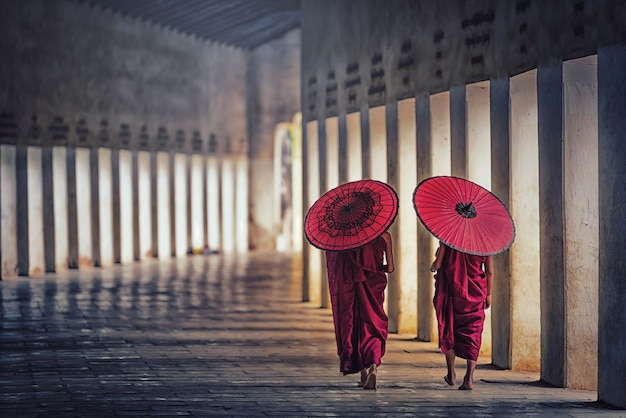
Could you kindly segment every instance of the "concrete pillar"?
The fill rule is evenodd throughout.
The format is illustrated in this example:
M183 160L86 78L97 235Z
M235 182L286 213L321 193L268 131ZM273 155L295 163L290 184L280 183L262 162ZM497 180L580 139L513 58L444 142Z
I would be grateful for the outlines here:
M19 144L16 147L15 165L16 169L16 220L18 275L23 276L28 276L29 272L29 205L28 198L29 194L28 185L28 146Z
M220 203L220 163L217 156L211 154L207 161L207 213L208 221L207 225L208 231L208 245L211 250L221 250L221 226Z
M491 191L501 199L505 205L509 208L510 182L510 94L509 77L490 80L490 92L491 170ZM511 345L510 330L511 325L510 306L511 301L510 294L510 250L493 257L494 269L495 273L491 312L492 318L492 364L502 368L511 368L511 363L510 349Z
M170 212L171 208L170 203L174 200L170 194L170 157L168 153L164 152L158 152L156 156L156 167L157 171L156 188L156 202L158 210L156 216L158 243L158 257L162 260L171 258L171 217Z
M432 303L433 289L433 276L429 269L434 258L431 246L432 236L420 222L416 219L419 224L417 228L417 242L418 282L417 286L418 294L418 323L417 338L423 341L431 341L433 331L431 326L433 318L436 320ZM430 103L430 98L427 93L416 96L415 108L416 130L416 162L417 184L423 180L431 176L432 170L431 116Z
M369 155L368 166L369 178L387 183L387 149L386 126L386 109L384 105L369 109ZM368 150L364 150L365 155ZM363 145L366 145L364 141Z
M43 236L39 238L43 241L44 267L44 272L54 272L56 259L55 254L55 224L54 177L52 147L45 145L41 149L41 173L42 177L41 181L42 195L42 218Z
M77 194L77 176L76 172L77 158L77 149L74 147L68 147L66 150L66 160L65 165L66 171L64 176L66 180L67 222L67 248L68 254L67 267L71 269L75 269L79 268L79 254L78 231L78 217Z
M339 184L339 167L340 163L339 156L339 122L338 117L332 117L326 119L325 123L326 133L326 184L323 191L324 193L333 188L337 187Z
M185 252L189 254L190 250L193 254L193 241L192 228L193 224L192 209L192 193L194 192L192 188L192 172L191 155L187 154L185 157L185 179L186 189L185 202L186 224L185 232L186 238Z
M396 153L398 161L398 170L397 190L399 201L399 207L398 216L395 222L396 228L394 239L394 252L398 257L397 270L393 279L400 287L398 323L398 333L404 333L417 334L418 305L417 300L417 225L418 221L412 203L413 193L416 186L417 173L416 168L416 137L415 98L398 101L397 113L398 129L397 135L398 139Z
M491 191L491 153L489 87L489 81L467 85L465 97L466 101L467 142L466 175L468 179ZM485 311L485 318L480 355L485 356L491 356L492 335L491 324L491 308Z
M1 271L0 278L4 279L14 277L18 275L18 240L17 217L17 187L16 146L12 145L0 145L0 182L2 190L1 197L0 206L1 256L2 256L0 265Z
M318 141L319 153L318 157L319 165L319 197L328 190L328 165L327 157L328 153L327 148L327 140L325 119L318 122ZM331 307L329 302L330 298L329 292L328 279L325 259L322 255L321 260L321 308L327 308Z
M511 283L511 313L511 369L538 371L540 367L540 311L539 232L538 162L537 92L536 77L536 69L514 77L510 79L511 114L511 154L510 176L511 182L510 211L516 225L516 239L510 251Z
M301 213L302 219L302 225L304 225L304 220L310 206L309 193L309 183L310 179L309 175L310 157L308 147L309 147L308 132L308 123L303 123L301 119L300 123L302 138L301 146L302 164L302 181L299 183L294 183L294 187L302 187L302 209ZM313 249L304 236L304 227L301 231L303 236L302 259L302 302L310 302L310 287L311 279L310 275L311 265L310 255Z
M153 213L152 205L156 198L152 191L152 177L151 170L152 158L156 154L140 150L137 154L137 166L138 174L137 189L138 203L137 211L139 215L138 226L139 248L139 259L143 260L154 257L158 246L158 242L156 235L153 240L153 231L152 222L157 220L157 209ZM157 182L154 182L155 187Z
M110 148L98 148L98 159L99 201L100 217L99 221L100 229L100 246L101 266L110 266L115 262L114 245L115 236L113 218L114 205L113 198L113 184L112 153Z
M347 177L346 181L356 181L363 178L362 157L361 121L361 114L357 112L346 115L346 118L347 152Z
M92 150L88 148L75 148L76 161L75 166L76 188L76 217L78 252L78 268L90 268L95 265L94 254L94 241L93 237L97 229L99 230L98 225L93 223L94 213L94 206L98 204L92 200L94 194L97 195L92 189L92 171L97 171L91 168L91 160Z
M371 153L370 144L370 114L369 116L370 109L367 107L363 107L360 112L360 119L361 141L361 156L362 158L361 163L362 171L360 179L367 179L372 178L370 167L370 158Z
M120 151L117 147L110 150L111 166L111 206L112 240L113 262L116 264L120 264L122 259L122 243L121 212L120 177Z
M229 155L222 159L222 165L221 176L222 180L221 189L222 215L221 219L222 229L222 247L224 252L233 252L235 249L235 220L234 216L235 210L235 179L234 166L232 156Z
M67 156L67 147L52 147L52 169L53 207L54 243L54 270L58 272L68 269L70 260L69 251L68 222L68 201Z
M27 149L27 195L28 249L28 275L33 276L42 274L46 271L45 258L45 250L43 236L44 236L43 199L42 153L42 147L29 146Z
M191 214L190 218L191 224L191 248L196 252L201 252L205 241L204 237L206 229L204 222L204 208L203 203L205 202L203 190L204 190L203 161L206 159L201 155L190 155L190 178L189 189Z
M467 156L468 147L467 140L467 113L466 86L453 86L450 90L450 133L451 155L451 175L463 178L467 178Z
M318 137L319 133L317 121L311 121L306 124L306 161L307 167L306 174L308 194L306 198L305 212L307 212L312 205L321 195L320 181L319 144ZM321 305L322 301L321 293L322 285L322 264L324 263L323 252L307 243L306 248L308 256L308 300L315 305Z
M397 103L388 103L385 107L385 133L386 175L387 183L398 192L400 180L399 163L399 157L398 108ZM389 331L395 333L399 333L402 327L402 287L399 278L398 271L388 274L387 297L389 324ZM400 232L397 221L389 229L390 234L397 242L400 238ZM394 254L396 263L402 265L402 252L397 250Z
M89 149L89 162L90 176L89 174L90 184L89 186L91 194L91 217L90 221L92 232L92 254L93 266L98 267L102 266L101 234L100 217L101 219L100 198L100 165L99 148L95 147Z
M136 149L131 152L131 176L130 180L132 188L132 237L133 235L132 244L132 257L133 261L139 261L142 259L141 252L140 222L141 222L139 207L140 207L139 176L139 153Z
M179 211L177 209L179 196L177 193L177 179L178 175L176 159L176 152L169 152L168 157L168 187L170 199L169 204L169 240L170 246L168 253L170 257L177 257L177 231Z
M128 264L134 262L134 226L133 217L134 207L133 202L135 191L133 187L133 176L132 172L133 160L133 153L129 150L119 150L118 156L119 162L118 190L119 190L118 198L119 202L119 216L115 222L119 225L120 229L119 262L123 264Z
M239 253L243 253L247 252L249 247L248 240L248 195L249 191L248 178L248 157L244 154L240 154L235 157L235 209L235 221L236 249ZM302 222L298 225L302 228ZM301 213L301 205L300 210Z
M175 252L174 256L178 257L182 257L186 255L188 247L187 230L188 232L187 206L187 193L188 188L187 177L187 154L176 153L174 156L174 172L172 175L175 184L174 189L175 211Z
M339 161L338 174L338 184L342 184L347 182L348 176L348 172L347 137L347 122L345 113L341 113L338 118L338 157Z
M626 380L623 375L626 368L626 310L623 305L626 298L626 257L622 254L626 235L626 210L624 206L626 199L626 143L623 136L626 131L626 72L626 46L616 46L598 50L598 123L599 199L599 265L598 378L598 400L620 408L626 408Z
M151 256L154 258L160 258L160 233L159 223L163 209L159 210L160 196L160 192L158 191L160 175L159 172L158 152L150 152L149 156L150 160L150 203L151 223L150 227L151 243Z
M302 254L304 244L303 239L303 224L304 220L303 213L304 210L303 201L304 192L302 188L303 181L303 147L301 114L299 112L294 118L292 125L292 209L293 216L292 219L292 235L293 250L295 254Z

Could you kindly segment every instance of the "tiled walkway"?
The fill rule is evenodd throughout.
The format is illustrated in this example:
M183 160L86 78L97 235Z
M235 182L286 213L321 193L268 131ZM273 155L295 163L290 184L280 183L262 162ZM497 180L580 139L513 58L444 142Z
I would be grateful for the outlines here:
M626 417L626 411L608 410L595 402L596 393L551 388L537 382L537 374L495 370L482 361L476 373L475 391L461 391L446 386L442 378L445 373L444 359L434 344L415 341L412 336L390 335L377 391L359 390L356 377L339 375L330 311L300 301L300 267L287 256L274 253L252 253L248 256L226 257L220 255L200 256L173 262L148 262L135 265L0 281L0 417L227 416L344 416L353 417L378 416L550 416L605 416Z

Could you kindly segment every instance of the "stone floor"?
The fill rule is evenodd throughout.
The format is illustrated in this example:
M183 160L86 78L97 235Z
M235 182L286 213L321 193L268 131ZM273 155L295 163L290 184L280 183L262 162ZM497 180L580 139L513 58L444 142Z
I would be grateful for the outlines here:
M539 383L537 374L498 370L479 360L474 391L459 391L444 384L445 363L435 344L416 341L411 335L390 335L376 391L358 389L356 376L342 376L338 371L331 312L300 301L300 267L289 256L273 253L253 253L243 256L208 255L167 262L155 262L0 281L0 417L229 416L350 417L373 416L457 416L626 417L626 411L611 410L596 402L596 393L555 388Z

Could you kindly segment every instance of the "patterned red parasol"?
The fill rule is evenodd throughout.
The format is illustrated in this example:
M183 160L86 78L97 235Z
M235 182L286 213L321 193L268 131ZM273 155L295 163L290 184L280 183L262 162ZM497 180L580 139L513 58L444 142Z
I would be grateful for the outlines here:
M320 197L312 206L307 213L304 225L305 234L309 242L314 246L323 250L338 251L356 248L364 245L372 241L384 233L395 220L398 208L398 198L394 188L382 182L373 180L360 180L343 184L329 191Z
M513 243L515 236L515 229L513 221L506 207L496 196L486 189L470 181L460 178L448 176L430 177L422 182L415 189L413 201L416 212L420 220L433 235L448 246L463 252L476 255L495 255L508 249Z

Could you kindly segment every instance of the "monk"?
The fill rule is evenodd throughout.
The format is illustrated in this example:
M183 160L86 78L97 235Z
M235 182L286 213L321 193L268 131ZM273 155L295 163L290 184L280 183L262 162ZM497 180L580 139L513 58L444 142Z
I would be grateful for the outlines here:
M435 293L433 301L438 322L439 346L445 355L448 374L443 378L450 387L456 384L455 361L456 356L465 359L467 363L466 373L459 389L464 390L473 390L473 376L481 345L483 327L485 316L485 310L491 306L491 295L494 275L492 257L467 254L440 243L435 260L431 267L431 272L436 272L435 279Z
M388 333L388 318L384 310L384 293L387 283L386 272L391 273L395 269L393 256L391 235L387 232L362 248L337 252L331 251L325 252L338 356L340 361L340 371L345 375L360 372L362 377L358 385L366 389L376 389L377 369L385 352L385 346ZM387 264L383 266L383 259L386 258Z

